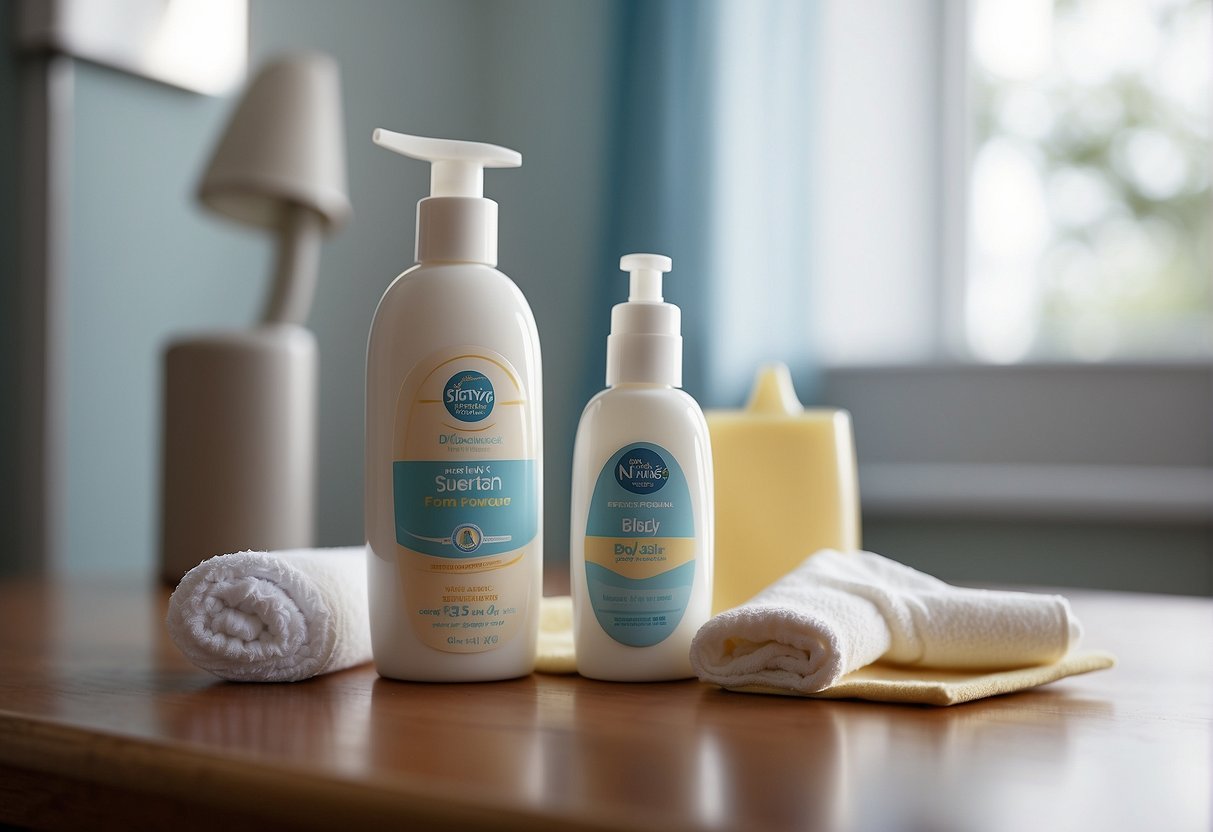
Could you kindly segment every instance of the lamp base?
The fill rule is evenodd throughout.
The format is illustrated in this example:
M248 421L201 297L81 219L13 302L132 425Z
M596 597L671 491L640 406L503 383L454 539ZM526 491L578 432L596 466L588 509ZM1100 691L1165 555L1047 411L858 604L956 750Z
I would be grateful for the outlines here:
M175 585L188 570L210 556L245 550L299 548L313 546L316 441L317 353L314 335L299 325L279 324L243 331L207 334L174 341L165 352L160 570L162 580Z

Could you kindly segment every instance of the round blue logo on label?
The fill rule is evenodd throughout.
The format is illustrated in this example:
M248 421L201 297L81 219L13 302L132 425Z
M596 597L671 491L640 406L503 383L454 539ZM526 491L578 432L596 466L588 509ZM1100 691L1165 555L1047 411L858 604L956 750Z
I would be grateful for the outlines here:
M661 489L669 479L669 470L662 457L653 451L642 447L634 447L624 451L619 457L616 463L615 477L620 486L635 494L651 494Z
M492 383L483 373L468 370L457 373L450 378L444 387L443 400L447 411L458 420L465 422L478 422L486 418L493 411L495 395Z
M452 544L462 552L469 553L477 550L483 541L483 533L479 526L470 523L458 525L453 531L451 538Z

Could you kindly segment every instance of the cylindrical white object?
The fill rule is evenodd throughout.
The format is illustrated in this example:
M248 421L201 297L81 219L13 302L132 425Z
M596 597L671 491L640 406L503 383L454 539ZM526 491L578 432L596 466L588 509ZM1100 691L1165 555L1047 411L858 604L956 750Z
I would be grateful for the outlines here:
M161 577L175 584L187 571L211 556L251 549L262 550L301 548L313 546L317 385L317 354L314 336L301 326L282 324L241 331L200 335L172 342L165 354L162 480Z
M668 256L634 253L621 258L621 268L631 272L630 301L613 307L607 359L607 389L593 398L585 408L576 435L573 464L570 560L577 670L584 676L614 681L652 681L693 676L689 655L691 640L711 613L714 532L712 454L705 419L697 403L681 389L680 309L662 301L661 273L672 269Z
M681 312L677 306L662 301L662 273L672 270L672 261L664 255L638 253L623 256L620 262L620 269L630 272L630 289L628 301L614 306L611 315L611 329L607 344L606 382L609 387L619 384L656 384L680 387L682 383L682 363Z
M599 393L586 406L576 434L572 474L570 564L577 671L591 678L616 681L656 681L693 677L689 656L693 636L711 616L714 525L711 448L704 416L695 401L685 392L668 386L623 384ZM648 482L657 487L641 490Z
M520 165L518 153L488 145L411 137L377 129L374 140L389 149L434 163L433 195L419 204L417 255L421 262L390 285L376 310L368 345L366 425L365 504L371 632L376 668L382 676L415 681L481 681L530 674L535 664L542 581L542 385L539 341L531 310L515 283L496 269L496 204L480 197L480 167Z
M542 393L539 344L532 314L520 291L505 275L485 265L460 263L416 266L391 285L376 311L368 349L365 508L372 640L376 667L382 676L417 681L481 681L530 674L535 663L539 601L542 594Z
M494 201L484 198L446 197L429 197L418 202L415 253L417 262L475 262L493 266L497 265L498 245L498 206Z

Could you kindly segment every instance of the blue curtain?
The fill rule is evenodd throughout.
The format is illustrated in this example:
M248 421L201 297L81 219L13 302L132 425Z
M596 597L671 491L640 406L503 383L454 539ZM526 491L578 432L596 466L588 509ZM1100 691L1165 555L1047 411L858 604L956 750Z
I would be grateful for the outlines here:
M764 361L779 360L791 364L802 394L810 397L814 379L807 319L811 276L808 269L812 224L809 214L812 158L813 60L817 5L794 0L630 0L620 4L616 33L615 134L608 213L612 220L601 262L608 265L600 280L601 309L626 299L626 278L614 270L622 253L648 251L671 255L675 269L667 279L666 298L683 309L684 387L705 406L737 406L744 398L755 370ZM606 316L601 316L589 378L600 379L605 354Z

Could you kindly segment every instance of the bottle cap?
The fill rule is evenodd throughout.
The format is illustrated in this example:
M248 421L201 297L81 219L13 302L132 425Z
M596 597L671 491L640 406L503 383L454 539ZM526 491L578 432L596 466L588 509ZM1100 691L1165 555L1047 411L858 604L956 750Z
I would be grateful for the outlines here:
M662 290L663 274L672 270L672 260L668 257L656 254L636 253L621 257L620 268L630 273L629 301L613 306L607 356L606 381L609 387L623 383L660 384L680 387L682 383L682 340L680 332L681 315L679 307L663 301Z
M521 156L517 151L491 144L415 136L376 128L371 136L375 144L403 155L431 163L431 195L418 203L416 247L416 261L421 262L477 262L495 266L497 261L497 203L483 197L483 169L521 166Z

